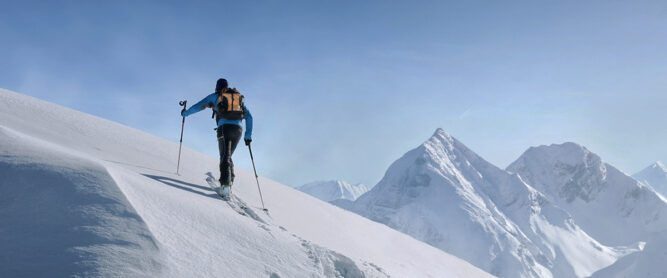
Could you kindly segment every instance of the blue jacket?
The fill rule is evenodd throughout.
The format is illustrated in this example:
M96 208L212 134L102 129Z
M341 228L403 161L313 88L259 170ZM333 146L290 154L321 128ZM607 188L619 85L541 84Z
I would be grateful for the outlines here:
M212 93L182 113L182 116L185 117L203 110L210 106L213 109L217 109L218 101L218 93ZM252 131L253 127L253 119L249 109L245 105L245 101L242 106L244 113L246 129L244 139L251 140ZM219 127L225 124L232 124L242 126L241 121L243 120L230 120L221 118L217 123Z

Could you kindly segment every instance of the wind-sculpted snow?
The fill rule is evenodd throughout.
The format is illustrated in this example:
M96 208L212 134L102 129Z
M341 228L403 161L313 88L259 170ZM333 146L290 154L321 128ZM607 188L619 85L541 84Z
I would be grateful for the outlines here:
M160 253L160 247L142 219L129 203L113 180L102 166L90 160L60 151L49 143L37 140L0 127L0 236L0 277L81 277L160 276L165 263Z
M586 277L598 270L611 264L618 258L636 250L625 248L610 248L599 243L578 226L567 212L552 204L546 197L526 183L517 175L511 174L487 162L450 135L439 128L430 139L392 164L381 181L370 191L346 207L367 217L401 231L441 249L465 259L477 266L499 277Z
M259 178L268 212L262 212L254 175L237 166L234 194L248 206L241 211L233 209L208 187L205 180L207 172L218 173L218 160L184 147L181 159L181 176L175 175L178 145L146 133L86 114L0 89L0 247L0 277L65 277L69 276L140 277L492 277L468 263L410 237L265 178ZM181 127L177 109L174 118L175 127ZM261 173L261 157L255 157Z

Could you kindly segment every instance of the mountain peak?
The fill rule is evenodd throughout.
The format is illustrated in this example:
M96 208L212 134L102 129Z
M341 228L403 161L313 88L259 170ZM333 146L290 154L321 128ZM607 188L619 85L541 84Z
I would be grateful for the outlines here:
M324 201L329 202L342 199L353 201L369 190L364 184L359 183L354 185L342 180L331 180L327 181L317 181L306 184L296 188L301 191Z
M561 144L542 145L535 147L531 147L526 151L513 163L507 168L511 172L520 172L521 169L529 165L536 166L555 166L560 165L559 168L566 167L566 168L578 166L593 169L600 169L603 165L603 163L598 155L590 151L585 147L579 144L572 142L566 142Z
M530 148L515 161L507 167L508 171L518 174L529 184L539 191L547 195L565 199L568 203L578 199L588 202L594 200L600 191L604 190L605 181L610 170L614 172L600 157L583 146L572 142L567 142L562 144L552 144L548 146L544 145Z
M448 133L441 128L437 128L431 137L428 141L426 142L435 140L444 143L453 144L454 138Z
M667 169L662 162L658 161L656 161L656 162L640 171L640 172L636 173L633 177L642 179L647 177L650 176L667 176Z
M565 142L561 144L552 144L547 147L555 151L573 154L586 154L591 152L587 149L587 148L580 144L573 142Z
M664 196L667 196L667 170L663 164L659 161L656 162L632 176L632 177L644 184L649 186Z
M557 146L565 148L577 149L581 149L585 150L586 149L583 145L573 142L565 142L561 144L552 144L552 146Z
M445 130L441 128L437 128L434 133L433 136L441 136L446 137L450 136Z
M525 159L543 161L557 162L566 165L575 166L581 164L590 165L591 162L601 163L601 162L598 156L590 151L582 145L572 142L564 142L566 143L559 144L543 145L535 147L531 147L521 156L517 162ZM516 167L507 167L511 169Z
M447 149L451 149L452 147L455 143L456 139L448 133L446 132L441 128L437 128L433 134L424 144L440 144L444 146L447 146Z
M573 218L590 235L604 244L623 245L640 240L653 229L661 229L667 225L667 219L658 215L667 212L667 207L657 194L639 182L659 188L660 181L665 181L665 174L659 175L651 167L647 168L650 175L636 175L634 179L602 160L599 156L580 145L568 142L563 144L537 147L531 148L507 168L508 171L519 174L526 183L545 195L547 199L571 213ZM624 233L611 233L605 228L620 224L624 227L643 227L635 229L630 228Z

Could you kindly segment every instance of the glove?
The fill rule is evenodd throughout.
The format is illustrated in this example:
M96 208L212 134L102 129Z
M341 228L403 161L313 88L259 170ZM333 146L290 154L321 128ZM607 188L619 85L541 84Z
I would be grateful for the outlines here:
M247 146L249 146L251 144L252 140L253 139L249 139L247 138L245 139L244 139L246 147Z

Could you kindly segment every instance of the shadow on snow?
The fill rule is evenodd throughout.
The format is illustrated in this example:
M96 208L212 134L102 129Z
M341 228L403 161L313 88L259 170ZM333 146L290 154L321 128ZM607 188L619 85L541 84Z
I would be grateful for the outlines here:
M219 199L219 196L215 193L209 194L199 191L203 190L206 192L214 192L211 188L207 186L203 186L199 185L168 177L155 175L145 174L141 174L144 176L152 179L167 185L183 190L193 193L212 198ZM194 190L198 188L199 190Z

